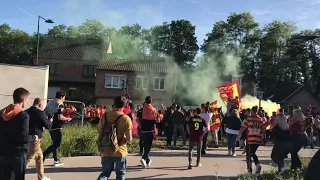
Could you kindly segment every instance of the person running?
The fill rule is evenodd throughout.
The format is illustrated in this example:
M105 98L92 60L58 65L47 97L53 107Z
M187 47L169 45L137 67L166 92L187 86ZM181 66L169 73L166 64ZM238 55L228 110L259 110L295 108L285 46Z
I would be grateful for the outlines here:
M157 110L153 107L152 102L152 98L148 95L145 99L145 103L143 108L141 124L141 133L143 145L143 154L142 158L140 162L141 162L143 168L147 168L150 167L152 162L149 156L154 137L155 129L155 123L160 121L158 120L159 116Z
M101 161L103 172L99 175L98 180L108 180L113 170L115 169L116 175L116 180L124 180L127 168L128 153L127 144L132 141L132 130L133 128L131 119L128 115L124 114L123 110L125 102L124 98L118 95L114 100L114 109L111 111L104 114L98 124L99 138L98 145L100 154L102 159ZM116 139L110 139L111 135L110 133L114 133Z
M204 110L200 115L201 118L205 119L207 127L207 128L204 128L204 131L208 128L210 129L209 125L210 126L209 122L210 124L210 119L212 118L212 114L209 113L209 109L207 105L206 107L205 105ZM203 137L203 141L201 153L204 154L206 154L206 150L205 152L207 146L206 144L207 142L208 132L206 132Z
M271 129L270 129L273 135L274 139L274 144L271 155L271 159L276 163L278 167L278 171L277 176L280 176L286 169L284 165L284 160L289 153L291 152L292 148L292 144L290 132L288 122L287 124L286 118L284 114L279 114L277 115L276 115L272 125Z
M41 140L43 136L43 128L47 129L51 129L52 124L47 118L45 113L44 112L45 105L43 100L40 98L36 98L34 101L33 106L26 110L30 118L29 125L29 135L35 136L39 137L37 141L32 141L28 143L27 163L27 167L29 166L32 160L35 160L37 173L38 173L38 180L50 180L50 179L44 176L43 154L41 148Z
M241 127L242 122L240 118L240 116L238 110L234 109L231 113L231 116L228 116L223 122L226 126L227 139L228 145L228 155L236 156L235 152L236 140L238 134Z
M49 130L52 141L53 144L46 149L43 154L43 162L47 158L50 153L53 153L54 162L53 166L57 167L62 165L64 164L58 157L59 153L58 152L58 148L60 147L62 139L62 130L63 124L67 121L71 121L72 119L73 118L68 118L63 115L64 104L63 106L62 103L59 107L58 111L53 115L53 121L51 129Z
M302 166L298 153L302 147L309 145L309 140L307 135L306 134L307 125L306 118L303 113L301 109L295 109L291 118L289 119L289 123L293 146L291 153L291 169L293 170L297 169L301 169Z
M201 167L202 166L200 162L201 156L201 151L202 145L203 135L208 132L208 130L206 120L201 117L200 118L201 109L197 107L196 112L190 119L187 123L187 130L190 135L189 142L188 158L189 162L188 169L192 169L192 155L194 146L196 146L197 150L197 159L196 163L197 167Z
M252 107L250 116L247 117L243 123L241 128L240 128L237 140L239 140L244 130L246 130L247 134L246 145L246 155L247 169L250 175L252 174L252 162L251 158L253 158L256 168L255 174L260 174L261 170L261 166L257 157L256 152L263 139L263 136L265 132L265 121L257 114L258 112L258 106L253 106L255 107Z
M17 88L13 93L13 104L9 105L1 111L0 120L0 180L10 180L12 174L13 172L16 180L25 180L26 159L26 155L28 148L28 142L37 140L37 136L29 136L29 115L23 111L24 107L28 104L29 97L30 95L29 91L23 88Z
M170 118L174 125L174 134L173 132L174 145L172 146L176 147L176 143L178 139L180 132L181 138L182 136L183 146L184 148L188 148L186 146L186 140L184 127L185 121L186 123L185 117L182 111L181 106L177 106L177 108L173 113Z

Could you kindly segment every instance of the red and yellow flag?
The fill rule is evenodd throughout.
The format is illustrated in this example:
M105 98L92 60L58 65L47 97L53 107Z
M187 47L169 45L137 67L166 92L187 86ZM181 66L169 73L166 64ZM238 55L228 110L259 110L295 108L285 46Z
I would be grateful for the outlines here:
M210 130L214 130L220 127L221 125L221 121L219 115L217 101L215 101L211 103L210 106L210 107L213 111L212 110L213 114L213 115L210 121Z
M238 83L238 81L236 80L231 83L219 86L217 88L219 92L219 94L222 100L225 104L227 104L228 98L235 99L237 96L238 98L239 104L241 99L240 95L240 91Z

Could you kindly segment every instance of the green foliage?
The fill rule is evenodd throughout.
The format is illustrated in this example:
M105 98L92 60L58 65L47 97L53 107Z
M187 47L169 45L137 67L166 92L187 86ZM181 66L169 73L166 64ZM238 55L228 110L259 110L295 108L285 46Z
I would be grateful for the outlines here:
M240 66L241 71L244 75L244 79L248 78L259 85L259 89L265 92L266 96L274 94L284 82L299 83L308 87L317 94L320 94L320 64L319 51L320 39L308 40L294 40L293 37L298 36L320 36L320 29L310 30L304 30L298 33L294 24L290 22L273 21L265 25L261 29L250 13L231 13L227 19L218 21L214 24L212 30L206 36L200 49L204 55L204 58L195 58L199 49L195 32L196 28L190 21L182 19L164 23L160 25L156 25L150 29L146 29L137 24L124 26L118 29L111 27L107 27L101 22L95 19L84 21L81 25L77 26L57 25L40 36L40 46L47 37L87 38L103 40L106 45L112 42L112 53L121 56L143 55L168 56L173 57L178 65L182 67L192 68L202 59L208 58L209 61L215 61L217 68L224 69L225 65L232 62L228 62L223 56L230 53L240 58L240 62L233 62ZM12 29L7 23L0 25L0 63L19 64L31 64L35 56L37 42L36 34L30 35L22 30Z
M282 174L280 178L278 179L285 180L297 180L295 179L303 180L303 178L306 172L307 167L310 162L310 158L301 158L301 160L303 167L302 169L299 169L295 171L288 170ZM275 176L277 172L277 168L275 167L273 167L273 169L267 172L264 172L260 175L259 179L268 180L272 180L276 179ZM238 180L255 180L252 178L245 174L242 174L238 176ZM287 165L288 168L290 168L290 165Z

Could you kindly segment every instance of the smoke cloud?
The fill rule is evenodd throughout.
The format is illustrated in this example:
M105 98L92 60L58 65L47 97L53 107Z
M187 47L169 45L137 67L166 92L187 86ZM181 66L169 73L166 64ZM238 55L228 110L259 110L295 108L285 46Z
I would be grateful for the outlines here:
M269 100L262 100L261 103L261 107L263 107L264 111L268 113L269 116L273 115L272 114L272 112L277 112L278 109L280 109L280 105L276 103ZM256 98L256 97L248 95L245 95L241 100L241 104L246 108L251 108L252 106L259 105L259 99Z
M184 97L192 103L187 105L199 105L207 101L218 101L218 105L225 109L225 106L219 95L216 87L223 84L231 82L231 76L237 75L239 71L239 63L240 59L233 54L235 53L224 48L217 49L215 46L216 54L204 55L200 55L196 64L191 68L177 68L177 65L170 65L168 68L170 78L173 85L175 80L178 80L177 91L169 94L169 96L173 97L177 95ZM113 51L117 51L117 54L126 54L127 57L144 54L148 53L149 47L145 47L142 53L140 47L145 38L141 37L136 37L134 38L125 34L117 33L112 29L113 27L118 28L121 26L126 25L125 18L127 16L123 9L118 12L113 10L109 11L104 7L106 11L102 11L101 0L95 0L89 3L75 0L69 0L65 1L65 10L69 15L67 17L71 24L78 24L85 19L89 18L84 16L84 5L87 9L85 10L91 12L92 19L97 19L109 27L107 35L104 39L104 48L109 44L110 39L112 43ZM147 6L137 7L137 11L133 13L144 18L154 19L153 25L161 24L164 21L157 11ZM140 24L145 28L149 28L142 24L142 18L136 20ZM149 91L140 91L143 96L148 95ZM97 11L106 12L102 17L102 14L97 14ZM95 52L91 50L86 52L90 58L91 57L89 53ZM172 78L171 74L177 74L177 77ZM150 75L152 74L145 73L141 75ZM129 43L131 42L141 42L139 43ZM145 12L149 12L147 16ZM166 58L173 58L168 56ZM127 17L133 17L131 15Z

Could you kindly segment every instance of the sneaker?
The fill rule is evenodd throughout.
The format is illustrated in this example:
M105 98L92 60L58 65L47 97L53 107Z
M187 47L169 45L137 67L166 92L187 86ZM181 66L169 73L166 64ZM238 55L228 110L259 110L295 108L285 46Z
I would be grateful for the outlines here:
M148 164L147 162L147 168L151 167L152 160L150 159Z
M198 162L197 167L202 167L202 165L203 164L199 163Z
M53 166L56 167L64 165L64 163L60 160L56 161L55 160Z
M228 151L228 155L231 155L232 154L231 151Z
M41 180L50 180L50 178L46 177L45 177Z
M256 166L256 170L255 174L260 174L261 171L261 167L262 168L260 164L257 164Z
M280 176L288 169L284 167L282 169L281 167L277 174L279 176Z
M140 162L143 168L146 168L147 167L146 162L144 159L141 159Z
M190 163L188 166L188 169L192 169L192 165Z
M232 153L232 156L234 157L238 156L234 153Z
M242 152L242 154L246 154L245 148Z

